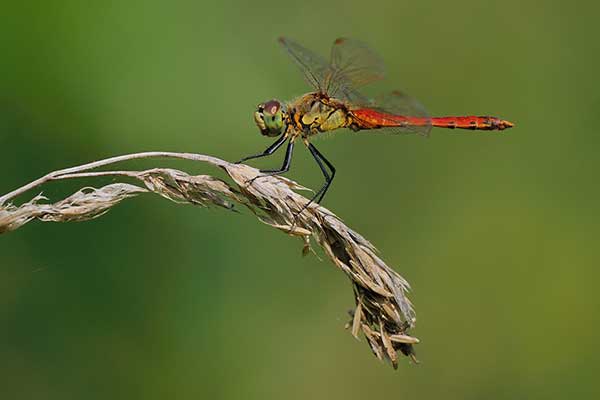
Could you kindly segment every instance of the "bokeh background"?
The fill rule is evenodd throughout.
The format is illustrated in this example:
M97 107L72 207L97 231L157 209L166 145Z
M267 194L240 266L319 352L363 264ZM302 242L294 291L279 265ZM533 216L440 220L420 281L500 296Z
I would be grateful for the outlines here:
M148 150L197 151L235 161L270 144L252 125L254 105L272 97L288 99L309 90L299 73L275 42L282 33L325 55L336 36L351 36L369 43L387 60L388 78L365 91L369 94L400 88L421 100L433 115L494 114L515 122L517 127L502 134L474 134L468 131L434 131L431 138L342 133L315 142L339 170L325 204L378 246L385 260L411 282L417 314L418 366L403 362L397 372L375 360L364 341L357 342L343 328L353 302L349 281L328 262L300 256L301 243L258 223L249 215L177 205L150 195L125 202L97 221L74 224L33 223L0 238L0 389L5 399L313 399L407 398L436 399L598 398L599 250L598 74L598 3L554 1L376 1L224 2L97 1L9 2L3 5L0 27L0 192L5 193L51 170L118 154ZM316 188L323 178L307 151L298 147L290 177ZM103 184L107 181L60 182L43 187L45 195L55 200L81 186ZM157 160L131 163L125 167L174 166L198 173L219 173L207 166ZM253 165L278 167L283 153Z

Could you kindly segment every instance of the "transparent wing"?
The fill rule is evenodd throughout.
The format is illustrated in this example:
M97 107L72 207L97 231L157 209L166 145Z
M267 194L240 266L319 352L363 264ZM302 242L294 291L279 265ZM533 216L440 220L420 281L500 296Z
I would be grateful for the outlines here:
M325 92L324 82L327 80L326 77L330 72L330 65L320 56L288 38L282 37L278 39L280 43L299 67L304 76L307 81L315 90Z
M393 91L376 97L372 102L375 107L382 110L393 114L406 116L419 117L423 117L430 118L424 106L417 100L403 92L398 90Z
M384 64L382 59L364 43L353 39L341 38L334 41L331 52L331 61L327 62L324 58L290 39L282 37L279 42L299 67L308 83L316 90L326 93L330 96L338 96L349 100L357 94L354 89L384 77Z
M332 96L337 92L344 89L349 89L356 88L384 78L385 70L383 59L365 44L357 40L346 38L339 38L334 41L331 51L330 73L325 76L327 80L326 85L327 92Z
M374 101L361 93L351 88L344 86L339 88L336 92L335 97L338 99L342 100L347 104L349 108L372 107L374 103Z
M373 132L397 134L419 134L427 136L430 131L432 126L430 117L422 104L415 99L400 91L395 91L379 96L366 105L367 108L389 115L388 121L397 121L399 125L395 126L384 127L371 131ZM364 103L358 107L365 107Z

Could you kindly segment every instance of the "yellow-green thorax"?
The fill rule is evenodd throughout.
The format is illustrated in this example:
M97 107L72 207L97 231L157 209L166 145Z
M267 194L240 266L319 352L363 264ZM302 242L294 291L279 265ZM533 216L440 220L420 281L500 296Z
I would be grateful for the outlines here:
M290 122L297 132L296 135L301 135L304 137L312 136L321 132L329 131L349 126L350 120L348 111L345 105L341 102L318 93L310 93L290 102L287 106L288 125Z

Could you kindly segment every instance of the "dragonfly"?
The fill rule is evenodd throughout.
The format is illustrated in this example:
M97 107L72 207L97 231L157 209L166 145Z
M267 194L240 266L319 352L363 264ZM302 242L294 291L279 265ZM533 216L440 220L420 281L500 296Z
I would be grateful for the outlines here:
M382 58L362 41L340 37L333 42L329 62L319 55L288 38L282 37L278 41L297 65L313 91L286 102L273 99L258 105L253 118L262 135L279 138L264 151L241 159L238 163L272 155L287 142L286 152L282 166L278 169L259 170L263 174L256 177L279 175L289 171L295 142L300 139L311 153L326 180L323 185L303 208L301 212L314 202L321 203L335 176L336 170L332 164L309 140L322 133L344 128L354 131L381 132L396 134L418 134L427 136L432 128L463 129L478 131L500 131L513 127L513 123L493 116L456 116L430 117L425 109L417 100L397 90L370 100L357 89L384 78L384 64Z

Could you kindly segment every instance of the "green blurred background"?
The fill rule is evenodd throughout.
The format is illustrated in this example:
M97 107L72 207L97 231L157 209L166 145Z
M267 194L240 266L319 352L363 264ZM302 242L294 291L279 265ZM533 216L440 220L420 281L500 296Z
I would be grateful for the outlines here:
M300 255L301 243L256 222L250 215L176 205L151 195L125 202L97 221L74 224L33 223L0 238L0 388L5 399L123 399L208 398L212 399L401 398L438 399L597 398L599 355L595 335L600 327L598 181L598 72L600 65L597 2L477 1L346 1L337 3L307 0L300 2L101 1L8 2L2 6L0 72L0 193L5 193L49 171L113 155L148 150L196 151L232 160L262 150L271 142L261 137L251 120L255 104L272 97L289 99L309 89L275 40L282 33L325 55L338 35L363 39L384 56L388 67L387 81L373 86L367 93L400 88L421 100L433 115L494 114L517 123L514 129L498 134L435 130L430 138L340 133L315 143L339 170L325 204L380 248L384 259L411 282L416 306L419 366L404 361L397 372L375 360L364 342L356 342L343 327L353 301L349 281L328 262ZM290 177L314 188L321 184L321 174L306 150L298 147ZM111 181L91 181L48 184L43 192L54 201L78 187ZM127 163L126 167L174 166L198 173L219 173L208 166L154 161ZM278 167L283 153L252 165Z

